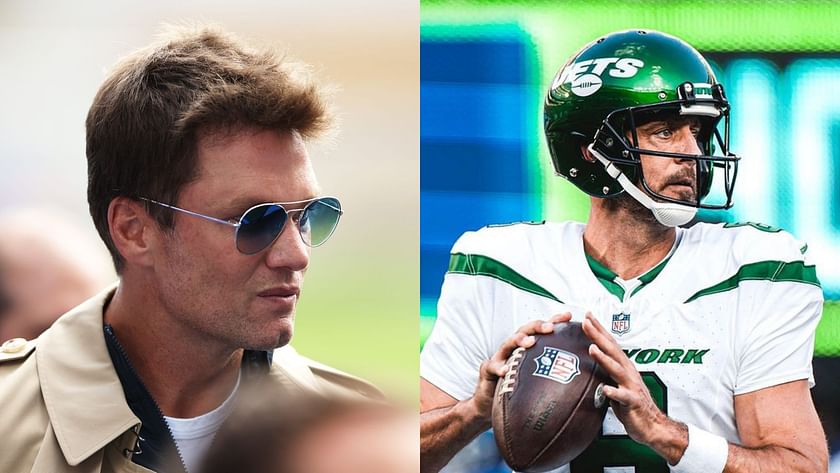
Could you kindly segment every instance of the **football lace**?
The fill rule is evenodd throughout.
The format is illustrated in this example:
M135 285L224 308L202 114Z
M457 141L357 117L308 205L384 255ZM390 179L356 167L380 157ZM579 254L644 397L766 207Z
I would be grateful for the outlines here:
M524 356L525 348L521 347L517 347L513 352L507 362L509 369L504 376L499 394L502 395L506 393L514 391L515 376L521 359Z

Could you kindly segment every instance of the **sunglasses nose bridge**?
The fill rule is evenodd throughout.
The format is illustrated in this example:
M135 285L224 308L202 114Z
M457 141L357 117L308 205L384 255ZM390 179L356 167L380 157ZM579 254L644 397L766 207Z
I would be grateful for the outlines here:
M290 231L296 234L301 240L305 246L309 246L308 241L304 237L303 232L300 226L300 213L293 210L292 211L288 211L287 218L277 234L272 244L284 237L286 233ZM298 216L295 215L296 212Z
M287 214L287 224L289 220L292 222L290 223L296 227L298 236L299 236L304 244L311 247L311 243L309 238L305 234L303 227L301 225L301 220L305 211L307 210L307 206L303 208L297 209L286 210Z
M296 223L299 223L301 217L303 212L307 208L302 208L298 209L292 209L288 210L284 209L285 210L288 217L290 219Z
M301 209L287 209L283 206L279 204L265 204L265 207L275 209L270 213L279 212L283 217L280 223L274 225L269 234L264 236L258 244L254 245L248 244L243 241L246 237L249 227L248 223L259 226L261 218L259 218L250 222L245 218L241 219L236 233L237 247L243 254L255 254L264 250L275 244L281 237L286 230L290 220L293 226L297 227L297 236L305 246L311 246L300 224L301 217L305 208ZM265 219L265 214L261 217Z

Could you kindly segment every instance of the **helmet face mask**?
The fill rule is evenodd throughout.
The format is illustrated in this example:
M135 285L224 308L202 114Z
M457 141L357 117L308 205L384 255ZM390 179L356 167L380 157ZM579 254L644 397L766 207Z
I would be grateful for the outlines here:
M631 30L610 34L586 46L570 59L557 75L546 98L544 127L555 171L593 197L612 197L626 192L657 214L655 207L665 207L684 216L677 219L667 218L667 225L687 223L698 208L715 209L730 208L739 158L729 152L729 106L722 85L717 82L707 62L694 48L679 39L654 31ZM643 149L639 146L638 127L655 120L669 121L696 118L701 124L697 139L700 155L682 154L665 149ZM660 158L692 161L695 172L695 192L691 200L657 193L642 170L642 162ZM714 195L720 202L708 203L701 200L711 193L713 180L716 184ZM581 151L587 147L596 161L589 160Z
M695 100L693 104L688 104L683 99L656 104L624 108L609 113L596 133L593 140L595 149L621 168L631 181L638 183L645 192L656 200L705 209L726 209L731 208L739 158L728 151L729 110L721 84L715 84L712 88L715 92L712 98ZM672 121L681 117L698 119L701 128L697 136L698 147L703 154L697 155L650 149L640 147L637 128L653 121ZM694 199L679 199L656 192L645 177L641 155L693 161L696 182ZM722 202L701 202L711 191L715 168L718 168L717 176L722 179ZM703 106L700 110L703 114L692 113L692 107ZM697 90L697 86L685 82L681 86ZM724 130L722 135L718 127L722 122ZM718 149L722 154L715 154Z

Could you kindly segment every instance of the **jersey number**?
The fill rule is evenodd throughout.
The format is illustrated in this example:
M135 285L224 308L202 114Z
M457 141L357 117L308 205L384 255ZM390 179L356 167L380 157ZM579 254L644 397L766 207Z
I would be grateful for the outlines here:
M636 473L666 473L670 471L666 461L654 451L648 447L635 442L627 435L614 435L604 434L603 426L601 432L596 439L581 455L571 462L570 467L572 473L578 473L609 472L608 467L633 467ZM642 379L648 388L655 403L664 413L668 414L667 403L667 388L660 378L653 372L641 372ZM629 471L616 469L612 471Z

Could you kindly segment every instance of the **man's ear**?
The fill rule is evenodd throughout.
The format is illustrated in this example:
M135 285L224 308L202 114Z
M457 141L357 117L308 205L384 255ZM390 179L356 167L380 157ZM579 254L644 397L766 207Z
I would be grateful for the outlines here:
M110 203L108 210L108 221L111 238L120 254L127 263L143 266L151 266L153 261L152 250L157 242L159 233L157 225L145 209L144 205L136 200L122 196L114 198Z
M586 145L581 145L580 149L582 157L587 161L591 162L595 162L597 160L596 159L591 153L588 149L588 144Z

